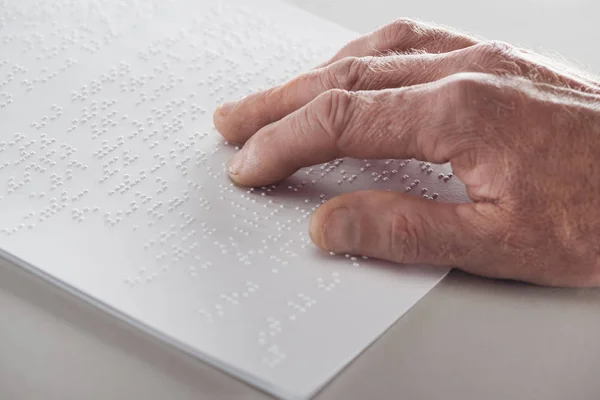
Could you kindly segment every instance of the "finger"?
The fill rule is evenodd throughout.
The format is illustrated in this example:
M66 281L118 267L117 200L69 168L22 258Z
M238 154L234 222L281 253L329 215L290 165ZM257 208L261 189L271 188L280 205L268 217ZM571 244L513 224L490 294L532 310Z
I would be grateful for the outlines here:
M277 87L250 95L237 102L226 103L215 112L214 123L219 132L228 140L237 143L243 143L263 127L280 119L304 106L326 91L333 89L340 89L350 91L377 90L420 84L443 78L453 73L480 70L484 67L480 59L482 51L470 50L464 52L440 55L434 54L418 54L381 57L345 58L318 70L313 70Z
M261 186L279 181L291 175L301 168L326 162L341 157L380 159L385 158L414 158L435 163L445 163L461 152L474 149L481 144L482 140L478 131L485 127L476 125L481 122L482 107L496 107L503 102L509 102L499 90L500 85L493 78L483 74L462 74L429 84L370 92L351 92L340 90L329 90L304 107L285 118L263 128L253 136L230 161L229 168L230 178L242 186ZM490 126L499 126L491 114L489 120L483 121Z
M328 61L319 67L323 67L346 57L378 56L390 52L406 52L417 51L431 53L443 53L465 48L480 43L477 39L451 30L424 24L408 19L400 19L396 21L357 39L349 43L344 47Z
M250 95L238 101L224 104L216 110L214 117L214 124L218 131L228 140L238 143L243 143L261 128L280 119L304 106L321 94L331 89L360 90L375 89L375 81L366 78L371 64L378 61L373 58L347 58L322 69L309 72L279 86ZM384 87L389 86L384 82L377 83Z
M428 81L440 77L446 69L441 65L444 61L437 55L409 55L405 56L346 58L321 69L308 72L282 85L246 97L239 101L225 104L215 112L214 123L219 132L229 141L243 143L261 128L280 119L304 106L324 92L333 89L341 89L350 91L375 90L399 87Z
M313 242L321 249L339 254L360 255L403 264L422 264L453 267L460 267L470 272L481 272L481 266L486 265L492 251L493 241L488 239L493 225L493 213L487 211L494 207L492 204L457 203L441 203L429 201L419 197L384 191L362 191L343 195L332 199L321 206L312 217L310 225L310 235Z
M263 127L280 119L304 106L321 94L332 89L340 89L350 91L377 90L407 86L431 82L459 72L487 72L497 74L517 74L522 69L510 47L494 43L483 43L464 49L442 54L422 54L400 55L381 57L345 58L318 70L311 71L280 86L251 95L239 101L225 104L215 112L214 123L218 130L227 140L242 144Z

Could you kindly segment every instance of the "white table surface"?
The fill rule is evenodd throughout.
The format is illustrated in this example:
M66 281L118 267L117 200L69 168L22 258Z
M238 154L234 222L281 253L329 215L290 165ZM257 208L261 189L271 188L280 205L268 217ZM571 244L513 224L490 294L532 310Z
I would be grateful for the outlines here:
M498 399L590 400L600 398L600 290L567 290L542 288L521 284L487 280L452 272L448 277L332 382L317 398L322 399ZM135 399L269 399L266 395L214 369L189 358L121 324L13 267L0 264L0 400ZM508 0L504 1L464 0L445 1L327 0L286 0L311 12L359 32L372 30L396 17L412 17L454 26L490 38L559 53L600 73L600 3L596 0Z

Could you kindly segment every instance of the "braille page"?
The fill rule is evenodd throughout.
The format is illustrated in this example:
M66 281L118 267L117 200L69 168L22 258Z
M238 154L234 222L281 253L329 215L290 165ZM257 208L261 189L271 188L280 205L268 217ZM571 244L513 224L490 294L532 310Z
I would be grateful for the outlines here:
M97 304L190 353L280 398L301 399L309 398L421 298L448 272L426 267L406 267L373 261L357 255L329 255L314 248L308 236L309 218L319 205L339 194L367 188L390 189L428 198L433 202L466 200L464 188L452 177L449 166L430 165L413 160L338 160L304 169L282 183L251 189L235 187L227 178L225 163L238 149L223 140L212 125L212 113L218 104L278 84L321 63L356 35L280 3L264 1L122 0L88 1L59 0L0 2L0 248L6 258L51 278Z

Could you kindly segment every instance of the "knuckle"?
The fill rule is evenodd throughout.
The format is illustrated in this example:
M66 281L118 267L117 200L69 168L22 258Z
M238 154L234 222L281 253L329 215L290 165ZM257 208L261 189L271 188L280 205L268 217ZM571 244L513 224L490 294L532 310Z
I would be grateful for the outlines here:
M486 110L491 112L495 109L495 113L484 115L488 118L495 118L502 114L514 112L522 102L522 93L523 85L517 78L508 78L489 73L469 72L462 72L446 78L442 88L445 92L445 100L450 102L452 110L479 112Z
M471 73L465 72L453 75L444 81L444 90L448 100L454 105L453 109L466 110L470 110L480 104L482 99L489 96L494 93L493 77L484 73Z
M461 73L452 76L445 81L441 89L442 104L438 117L442 119L441 123L445 125L455 127L457 131L453 133L458 138L463 138L467 135L476 135L479 139L485 136L486 140L499 140L497 133L501 131L504 124L516 116L522 104L518 92L510 88L500 77L483 73Z
M492 56L505 57L509 57L513 55L514 51L514 47L506 42L495 40L491 40L493 41L484 42L478 45L485 54Z
M363 86L363 83L368 72L369 71L371 58L369 57L348 57L337 62L327 69L328 80L331 87L351 91L359 89Z
M271 110L274 104L279 104L285 99L282 95L283 91L281 86L276 86L270 88L266 90L258 97L260 102L258 107L249 107L253 113L264 112L263 110Z
M501 73L507 73L516 74L521 72L519 65L519 59L516 48L506 42L498 41L490 41L477 44L471 50L475 55L476 60L482 64L484 68Z
M382 32L387 43L392 44L408 39L413 39L424 36L426 33L426 29L421 23L409 18L399 18L384 28Z
M344 134L347 128L349 120L352 116L353 98L353 93L346 90L338 89L332 89L319 96L315 103L316 114L315 120L320 124L323 131L330 136L336 146L340 139Z
M400 263L409 263L418 262L421 258L420 235L417 228L421 221L415 221L414 218L420 218L416 215L411 221L403 212L395 212L391 219L390 234L390 253L395 260Z

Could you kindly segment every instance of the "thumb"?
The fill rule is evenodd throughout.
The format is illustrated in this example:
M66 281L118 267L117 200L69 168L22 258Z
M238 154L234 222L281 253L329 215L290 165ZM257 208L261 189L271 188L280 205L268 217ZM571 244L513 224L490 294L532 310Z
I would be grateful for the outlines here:
M462 269L472 269L476 265L481 265L487 255L481 227L490 224L481 222L482 217L473 203L458 204L440 203L409 195L389 192L373 191L364 191L343 195L333 199L322 205L313 216L310 226L310 234L313 241L317 246L327 251L365 256L405 264L421 264L467 267Z

